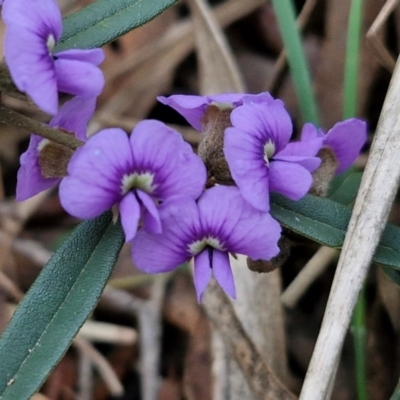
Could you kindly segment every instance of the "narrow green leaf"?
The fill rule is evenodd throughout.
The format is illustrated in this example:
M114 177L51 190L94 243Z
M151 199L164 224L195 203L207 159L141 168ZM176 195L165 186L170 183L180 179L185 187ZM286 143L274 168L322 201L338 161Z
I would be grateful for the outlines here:
M303 120L309 122L319 125L317 107L312 90L312 86L309 69L306 60L299 33L296 24L295 12L292 0L273 0L272 2L276 15L285 49L287 54L288 62L293 80L298 101Z
M55 49L56 52L73 48L84 49L100 47L114 40L118 37L137 27L143 25L177 2L178 0L98 0L93 3L70 15L63 20L63 33L61 38Z
M276 219L286 228L321 244L338 249L342 247L345 235L350 218L351 212L351 208L330 199L307 195L299 201L293 201L281 195L274 194L270 196L272 201L271 210L272 216ZM400 271L400 228L389 223L384 231L379 245L373 259L377 263Z
M48 374L66 351L75 335L95 306L111 272L123 242L123 235L120 225L111 222L111 213L107 212L98 218L81 223L71 234L51 258L18 307L6 330L0 338L0 399L28 399L38 390Z

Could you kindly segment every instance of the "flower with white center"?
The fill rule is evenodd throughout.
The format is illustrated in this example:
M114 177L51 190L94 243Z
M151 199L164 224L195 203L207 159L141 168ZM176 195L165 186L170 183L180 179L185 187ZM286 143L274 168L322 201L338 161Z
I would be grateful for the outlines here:
M160 213L163 229L162 235L140 229L132 243L132 258L135 265L140 269L148 273L157 273L170 271L194 257L194 280L199 302L212 274L225 292L235 299L236 294L233 274L229 262L229 252L237 254L244 254L255 260L260 259L268 260L278 254L279 250L277 244L281 231L280 225L267 213L258 211L245 201L236 187L216 186L205 191L196 203L193 199L182 196L173 197L160 206Z
M245 200L260 211L268 211L270 207L269 200L269 192L278 192L294 200L298 200L306 194L312 185L312 172L317 169L322 161L316 156L322 144L322 139L308 142L289 142L292 132L292 126L291 119L280 100L270 100L265 102L254 103L249 101L233 110L230 115L232 126L225 129L224 138L224 152L232 177L239 188Z
M122 130L118 128L105 129L91 137L86 144L75 152L68 166L68 175L60 184L60 199L63 206L70 214L83 219L94 218L118 203L126 240L132 240L136 233L140 219L143 215L145 227L154 232L161 233L161 224L158 209L158 202L167 200L171 196L184 194L192 199L198 198L204 189L206 177L205 167L201 160L183 140L180 134L157 120L146 120L137 124L130 137Z
M98 66L104 59L104 52L100 49L81 50L77 49L63 51L53 54L54 46L60 38L62 29L62 22L60 9L54 0L13 0L4 2L2 9L2 17L6 25L4 49L6 63L10 71L11 76L18 89L30 96L37 106L51 115L57 114L58 108L58 92L89 98L98 96L102 91L104 84L104 77Z

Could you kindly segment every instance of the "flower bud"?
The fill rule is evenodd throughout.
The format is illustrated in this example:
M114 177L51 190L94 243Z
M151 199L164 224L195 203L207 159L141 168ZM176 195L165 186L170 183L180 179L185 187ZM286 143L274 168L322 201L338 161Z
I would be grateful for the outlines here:
M222 108L211 103L206 109L201 121L202 125L202 131L205 136L198 148L198 154L202 159L206 166L208 175L207 186L211 186L216 183L228 185L234 185L234 183L223 151L224 141L224 133L226 128L231 126L230 115L232 108Z
M336 170L338 166L338 162L336 158L332 149L328 147L324 147L319 150L317 155L322 161L318 169L312 173L313 179L313 183L310 189L309 193L321 197L325 197L327 194L330 182L335 175Z
M75 151L63 145L44 139L39 145L39 164L42 176L45 178L64 178L67 174L67 167L70 160L74 152ZM72 133L64 130L65 133L73 136Z

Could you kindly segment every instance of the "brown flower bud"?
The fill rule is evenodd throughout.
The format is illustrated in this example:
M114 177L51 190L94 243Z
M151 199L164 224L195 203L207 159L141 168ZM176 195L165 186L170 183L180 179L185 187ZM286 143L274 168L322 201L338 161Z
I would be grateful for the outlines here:
M40 142L39 147L39 164L41 171L42 176L46 178L64 178L67 174L67 167L70 160L74 152L75 151L63 145L55 143L49 140L45 139ZM73 133L64 130L65 134L73 135Z
M224 132L226 128L231 126L230 115L232 108L221 108L216 105L209 105L206 110L202 120L202 125L204 137L198 148L198 153L205 164L208 174L208 179L207 186L212 186L217 183L228 185L234 185L234 182L231 176L231 174L223 152L224 138Z
M317 170L313 172L313 183L309 192L311 194L321 197L325 197L327 194L330 182L333 178L337 169L338 163L333 151L328 147L324 147L320 149L317 155L322 160L321 164Z
M255 272L262 273L267 273L272 271L277 268L281 267L288 258L290 256L290 252L293 244L291 240L285 236L281 236L278 242L278 245L280 249L280 253L276 256L269 260L252 260L251 258L247 257L247 265L250 270Z

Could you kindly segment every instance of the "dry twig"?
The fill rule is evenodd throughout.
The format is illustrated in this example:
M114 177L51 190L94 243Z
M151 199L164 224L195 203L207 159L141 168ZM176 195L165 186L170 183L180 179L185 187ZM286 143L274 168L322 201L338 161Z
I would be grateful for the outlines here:
M354 307L374 253L385 225L398 187L400 176L400 159L398 155L400 151L400 63L398 60L381 114L376 133L348 228L328 302L322 325L304 384L300 399L308 400L319 399L325 399L329 394L331 382L334 378L343 343Z

